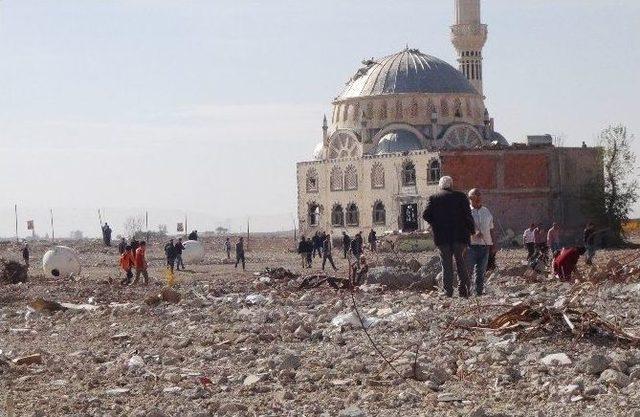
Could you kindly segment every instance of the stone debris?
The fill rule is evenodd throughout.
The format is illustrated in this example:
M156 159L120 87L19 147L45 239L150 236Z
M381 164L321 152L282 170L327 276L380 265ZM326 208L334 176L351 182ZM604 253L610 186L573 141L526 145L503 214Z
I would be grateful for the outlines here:
M326 281L310 290L299 286L309 276L324 276L315 257L313 270L299 268L299 255L290 252L292 237L251 239L246 273L217 261L219 255L209 255L191 271L177 273L174 291L181 297L162 297L166 269L161 247L151 243L148 253L151 281L148 285L120 286L115 248L92 247L88 240L76 248L85 267L81 281L30 279L26 284L2 286L0 309L0 385L0 391L13 402L14 415L78 415L150 417L190 416L411 416L416 415L494 417L560 417L585 415L630 416L640 402L640 345L633 339L640 326L640 280L569 284L539 276L536 281L506 271L518 269L524 251L502 250L484 297L447 298L438 291L418 290L410 286L363 285L357 288L335 289ZM396 256L397 264L389 266L415 279L439 281L440 259L432 252ZM208 255L223 247L224 236L204 242ZM346 279L346 262L336 250L337 280ZM371 268L380 268L388 254L366 254ZM17 358L39 354L40 363L17 365ZM33 307L31 300L50 300L51 307ZM35 258L46 249L35 244L31 247ZM632 251L611 251L611 257L616 259ZM282 269L266 270L269 265L282 265ZM364 321L365 332L352 302ZM324 279L308 280L309 286ZM144 302L152 294L153 304Z
M25 356L24 356L13 359L12 363L19 366L23 365L42 364L43 362L42 356L39 354L33 354Z

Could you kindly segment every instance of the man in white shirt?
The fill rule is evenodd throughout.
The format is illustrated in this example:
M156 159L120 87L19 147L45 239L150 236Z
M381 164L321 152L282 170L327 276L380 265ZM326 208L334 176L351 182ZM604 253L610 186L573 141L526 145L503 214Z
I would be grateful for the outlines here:
M472 280L475 279L476 289L476 293L479 297L484 291L484 276L486 272L487 265L490 252L495 253L495 245L493 217L488 209L482 205L481 193L479 189L473 188L468 194L471 206L471 212L475 226L475 233L471 235L468 256L469 270L472 276Z
M523 236L523 242L528 252L527 256L527 260L530 260L534 256L535 252L535 233L536 225L535 223L531 223L530 227L524 231Z

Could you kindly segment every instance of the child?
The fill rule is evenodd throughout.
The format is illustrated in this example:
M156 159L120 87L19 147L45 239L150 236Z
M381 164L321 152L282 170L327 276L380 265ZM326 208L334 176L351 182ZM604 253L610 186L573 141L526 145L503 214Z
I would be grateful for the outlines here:
M129 285L133 276L132 268L133 268L135 262L133 254L131 249L132 249L130 245L126 245L125 250L122 254L120 258L120 265L124 272L126 276L121 282L122 285Z

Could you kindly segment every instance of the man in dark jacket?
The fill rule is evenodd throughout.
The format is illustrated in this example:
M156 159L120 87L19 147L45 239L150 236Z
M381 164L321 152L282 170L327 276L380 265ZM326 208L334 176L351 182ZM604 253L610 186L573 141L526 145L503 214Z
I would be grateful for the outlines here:
M125 238L122 238L118 246L119 254L122 255L126 250L126 246L127 246Z
M344 231L342 233L343 254L343 256L345 260L350 249L351 241L351 240L350 236Z
M184 246L181 238L180 237L175 245L175 266L176 270L181 270L179 269L185 270L185 266L183 261L182 258L182 254L185 248Z
M189 232L188 239L190 240L197 241L198 239L198 235L197 230L193 230L190 234Z
M476 231L468 200L464 193L452 190L453 182L451 177L445 176L440 179L439 185L440 191L430 196L423 217L431 226L435 243L441 254L443 278L443 285L447 296L453 297L453 258L455 258L459 281L459 294L463 297L469 297L469 276L465 259L465 251L470 242L470 236Z
M351 242L351 250L357 262L358 258L359 259L363 252L363 240L361 232L358 232L355 236L353 240Z
M244 242L243 237L240 237L238 241L235 246L236 255L236 259L235 268L237 268L238 264L241 263L243 271L245 270L245 255Z
M171 240L164 246L165 255L166 255L167 265L170 269L172 273L174 271L174 267L176 256L176 248L175 248L173 239L169 239Z

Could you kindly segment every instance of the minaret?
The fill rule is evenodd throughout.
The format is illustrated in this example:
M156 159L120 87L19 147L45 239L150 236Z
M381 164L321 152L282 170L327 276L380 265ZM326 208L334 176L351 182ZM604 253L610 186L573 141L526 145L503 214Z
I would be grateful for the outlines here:
M323 134L323 142L325 146L327 146L328 132L328 124L326 114L325 114L323 118L322 128Z
M483 89L482 80L483 76L482 65L482 49L487 39L487 25L481 23L481 9L480 0L455 0L455 24L451 26L452 36L451 34L452 42L458 53L459 70L463 73L480 94L483 95Z

